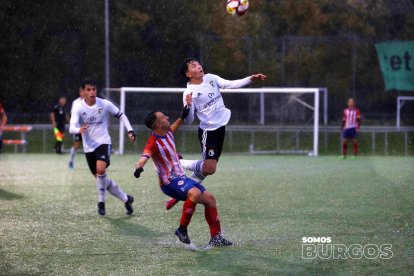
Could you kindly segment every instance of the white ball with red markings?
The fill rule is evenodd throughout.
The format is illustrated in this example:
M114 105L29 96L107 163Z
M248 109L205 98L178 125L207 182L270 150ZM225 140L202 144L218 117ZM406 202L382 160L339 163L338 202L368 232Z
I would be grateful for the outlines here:
M228 13L232 15L236 15L241 16L245 14L248 10L249 6L249 1L247 0L227 0L226 7L227 13Z

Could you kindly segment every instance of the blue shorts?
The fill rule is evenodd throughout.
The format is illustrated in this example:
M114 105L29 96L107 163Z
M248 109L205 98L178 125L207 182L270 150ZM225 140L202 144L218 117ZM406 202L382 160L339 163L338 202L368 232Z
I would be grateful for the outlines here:
M354 139L358 138L358 134L356 130L356 128L347 128L349 129L345 129L343 133L343 138L346 139Z
M171 181L170 184L161 186L161 191L162 189L163 193L170 197L180 200L185 201L187 198L187 194L189 190L193 188L197 188L203 193L206 189L204 186L197 182L189 178L184 177L182 178L177 178Z

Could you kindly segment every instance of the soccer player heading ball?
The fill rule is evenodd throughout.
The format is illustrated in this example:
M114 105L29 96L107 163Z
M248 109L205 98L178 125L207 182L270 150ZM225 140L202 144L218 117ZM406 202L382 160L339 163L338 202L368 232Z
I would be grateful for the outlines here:
M92 173L96 178L96 185L98 193L98 213L102 216L106 214L105 206L106 194L106 190L114 196L118 198L124 203L128 215L133 213L132 204L134 200L133 196L128 195L112 180L107 177L106 168L110 165L111 143L111 138L108 131L108 118L110 114L121 120L128 132L128 136L133 143L137 138L131 126L127 117L114 104L107 100L96 97L97 91L96 84L93 80L85 79L81 86L83 90L84 99L72 106L72 111L69 130L71 134L82 134L83 147L89 168Z
M214 174L216 170L217 164L222 152L225 134L225 127L229 121L231 116L231 111L225 107L220 89L232 89L246 86L257 80L265 81L266 75L259 73L237 80L226 80L216 75L210 74L205 74L202 66L195 58L186 58L181 66L181 74L188 80L187 87L183 95L183 103L187 106L187 97L191 97L192 103L188 116L185 121L188 125L194 121L194 115L195 113L200 121L198 133L199 140L202 152L202 160L182 160L181 163L184 168L194 172L191 178L200 183L203 181L206 176ZM166 204L168 210L176 203L173 199Z
M347 155L347 146L348 140L352 140L354 148L354 156L357 156L358 152L358 134L360 127L360 116L361 118L360 110L356 106L354 98L349 98L347 104L348 108L344 109L341 130L343 136L342 153L341 159L345 159Z
M200 184L191 179L186 177L185 172L180 163L179 156L176 150L174 139L174 135L182 124L189 113L191 104L191 98L189 97L188 102L188 106L185 106L181 116L171 125L168 117L159 111L152 112L148 114L145 120L146 126L153 131L146 145L142 156L136 164L135 177L139 178L148 159L152 158L160 180L160 186L163 193L175 199L184 201L183 209L179 227L175 232L180 241L186 244L190 244L191 242L187 232L187 228L198 203L205 206L205 217L210 229L211 239L208 246L227 246L233 244L221 236L221 228L216 203L215 197Z

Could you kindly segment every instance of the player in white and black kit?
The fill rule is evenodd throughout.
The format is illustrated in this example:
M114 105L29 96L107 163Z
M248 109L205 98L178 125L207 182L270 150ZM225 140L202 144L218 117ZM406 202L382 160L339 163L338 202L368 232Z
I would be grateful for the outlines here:
M73 139L74 141L70 151L69 166L70 170L74 168L74 159L77 149L81 146L82 140L82 135L79 133L73 135ZM73 112L73 108L76 104L81 102L83 100L84 96L84 91L82 87L80 87L79 90L79 97L73 101L71 108L71 113ZM81 125L84 123L80 122L80 126Z
M186 120L186 124L192 124L195 113L200 121L198 133L200 143L202 150L203 160L181 160L182 166L187 169L193 171L192 179L200 183L203 181L206 176L211 175L215 173L217 164L222 152L225 133L225 127L229 121L231 116L231 111L225 107L220 89L232 89L246 86L257 80L265 80L266 76L260 73L249 76L242 79L230 81L213 74L205 74L201 65L195 58L186 58L181 66L181 74L188 80L187 87L183 95L183 105L187 105L187 97L191 96L192 102L190 113ZM174 200L169 200L166 206L168 210L175 204Z
M82 134L83 146L89 168L92 173L96 178L96 183L98 194L98 213L102 216L106 214L105 208L106 190L114 196L118 198L125 203L125 207L128 215L133 213L132 204L134 200L133 196L128 195L112 180L107 177L106 172L106 168L110 165L111 143L111 138L108 131L108 123L109 115L112 115L120 119L128 131L128 136L133 143L137 138L131 126L127 117L114 104L107 100L96 97L96 83L89 79L83 80L82 87L84 94L84 99L72 107L72 115L70 121L70 134Z

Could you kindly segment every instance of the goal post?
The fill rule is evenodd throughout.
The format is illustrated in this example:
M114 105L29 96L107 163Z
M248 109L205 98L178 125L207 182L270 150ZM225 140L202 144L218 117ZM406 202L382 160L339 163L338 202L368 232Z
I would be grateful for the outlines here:
M313 118L312 149L308 153L309 156L318 156L319 130L320 89L321 88L304 88L297 87L293 88L251 88L229 89L223 89L220 91L224 94L247 94L252 93L260 95L260 119L259 124L264 124L264 116L266 112L264 101L264 95L281 94L292 94L292 100L308 109L313 110ZM153 93L157 94L168 93L182 93L186 88L168 88L146 87L123 87L117 88L105 89L107 96L114 92L119 94L119 104L121 112L125 112L127 100L127 95L131 93ZM122 122L120 122L119 129L119 147L118 154L124 154L125 130ZM308 94L313 95L313 105L299 99L299 95L303 94ZM327 89L321 91L324 92L324 109L326 113ZM181 94L177 99L177 104L181 103ZM327 122L327 114L324 114L324 122Z

